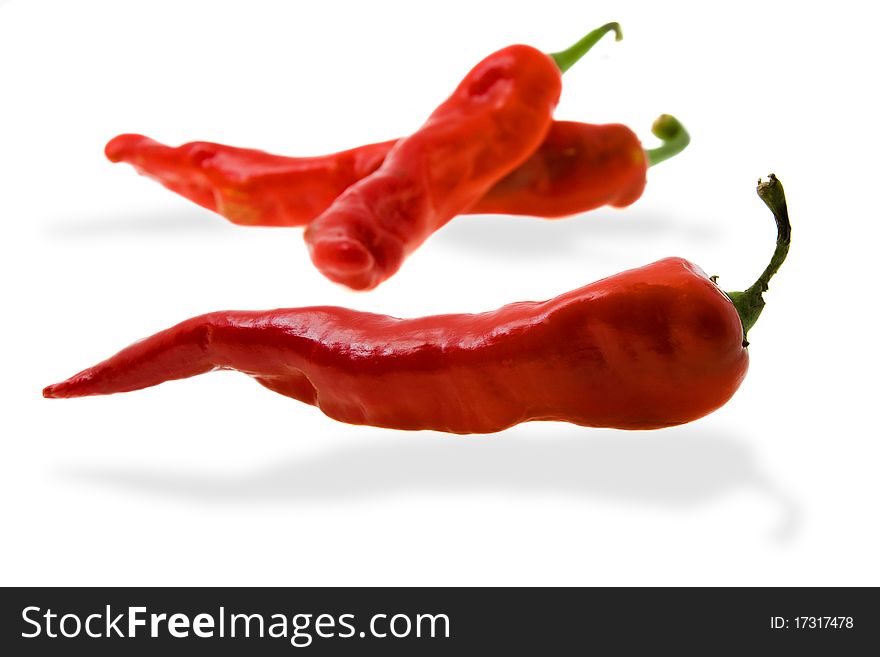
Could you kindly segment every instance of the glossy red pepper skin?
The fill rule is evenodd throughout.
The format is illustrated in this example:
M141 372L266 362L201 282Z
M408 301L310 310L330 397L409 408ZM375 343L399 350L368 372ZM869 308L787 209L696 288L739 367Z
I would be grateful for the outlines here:
M117 136L106 145L105 152L110 161L130 163L140 173L155 180L171 190L237 224L249 226L304 226L327 209L343 191L378 168L397 140L372 144L325 156L295 158L207 142L193 142L171 148L142 135L126 134ZM509 214L553 218L585 212L607 205L623 208L640 198L646 183L647 157L636 134L621 124L596 125L554 120L541 146L523 163L499 182L461 214Z
M492 312L401 319L332 307L321 307L255 312L218 312L194 318L132 345L100 364L43 391L46 397L72 397L130 391L219 369L241 370L272 390L318 407L327 415L342 422L410 430L425 429L457 433L490 433L530 420L558 420L586 426L628 429L654 429L690 422L720 407L734 394L747 372L748 360L740 317L730 299L696 266L681 258L671 258L612 276L547 301L514 303Z
M395 144L376 171L346 189L321 215L307 225L304 235L313 263L329 279L358 290L371 289L398 271L405 258L441 226L482 197L498 181L526 160L541 144L550 127L553 113L561 92L561 72L551 57L529 46L513 45L494 53L472 68L449 98L436 109L420 129Z

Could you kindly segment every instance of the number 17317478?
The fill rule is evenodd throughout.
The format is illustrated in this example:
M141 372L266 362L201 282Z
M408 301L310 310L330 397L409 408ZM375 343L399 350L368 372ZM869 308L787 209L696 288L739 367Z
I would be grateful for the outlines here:
M845 616L798 616L790 617L772 616L770 619L770 625L771 629L851 629L855 626L853 617Z

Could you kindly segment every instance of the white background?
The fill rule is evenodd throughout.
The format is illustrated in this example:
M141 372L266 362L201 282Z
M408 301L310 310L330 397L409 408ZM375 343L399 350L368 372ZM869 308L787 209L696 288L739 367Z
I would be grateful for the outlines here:
M877 180L876 21L857 3L737 3L722 11L714 3L461 2L125 2L13 0L0 8L0 205L2 220L2 426L3 584L246 585L514 585L879 585L878 466L876 325ZM653 432L622 432L539 422L480 438L399 432L334 423L314 408L271 393L238 373L216 373L125 395L44 401L39 390L162 328L207 310L336 304L401 316L487 310L511 301L547 298L626 268L676 254L698 263L730 290L750 285L770 257L774 239L773 219L754 194L755 181L772 170L786 185L794 228L791 256L767 294L767 309L751 335L751 368L743 387L723 409L688 426ZM622 22L625 40L604 42L566 75L559 119L630 124L651 147L649 124L662 111L678 115L694 136L689 151L651 171L644 197L626 211L603 210L559 222L503 217L459 217L425 244L392 280L364 295L332 285L312 269L298 230L238 228L102 157L104 143L119 132L140 132L170 144L199 139L301 155L325 153L412 132L481 57L516 41L554 52L609 19Z

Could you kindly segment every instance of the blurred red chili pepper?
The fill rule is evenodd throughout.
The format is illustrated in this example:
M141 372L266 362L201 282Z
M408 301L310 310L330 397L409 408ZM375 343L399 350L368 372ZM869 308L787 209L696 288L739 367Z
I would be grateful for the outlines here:
M105 154L112 162L128 162L141 174L156 180L167 188L212 211L217 212L236 224L259 226L303 226L323 212L347 187L376 170L397 140L362 146L358 148L326 156L293 158L274 155L258 150L239 148L208 142L192 142L173 148L141 135L123 134L112 139L105 148Z
M304 235L314 265L329 279L357 290L372 289L395 273L406 259L429 235L486 194L490 187L527 159L539 147L551 125L552 115L561 91L561 72L551 57L531 47L517 44L494 53L479 63L415 133L396 142L376 171L347 188L325 211L307 226Z
M345 189L376 170L397 140L367 145L330 155L311 157L285 157L251 149L238 148L209 142L192 142L173 148L141 135L126 134L113 138L104 149L109 160L129 163L141 174L154 179L171 190L237 224L255 226L304 226L324 211ZM619 124L595 125L554 120L541 146L523 163L495 185L462 214L509 214L553 218L584 212L606 205L625 207L642 196L648 166L682 151L690 139L678 120L665 114L654 123L653 132L667 143L660 147L644 152L637 136L628 127Z
M245 312L218 312L191 319L136 343L107 360L43 391L45 397L73 397L130 391L219 369L234 369L247 373L267 388L318 407L330 417L344 422L402 429L428 429L459 433L491 433L528 420L559 420L587 426L647 430L690 422L718 408L734 394L747 371L748 359L745 336L764 308L763 293L788 253L791 229L782 186L772 174L767 182L759 182L758 194L775 215L778 242L770 264L747 291L725 294L699 267L680 258L670 258L610 277L547 301L511 304L493 312L401 319L332 307Z
M391 140L325 156L292 158L272 155L258 150L237 148L209 142L192 142L173 149L143 135L123 134L112 139L105 147L105 155L113 162L129 162L140 173L156 180L166 187L238 224L269 226L298 226L306 224L326 210L345 189L375 171L399 140ZM617 41L623 37L618 23L609 23L591 32L568 49L550 56L561 71L567 70L609 32L614 32ZM546 152L543 160L566 158L567 149L578 147L584 136L569 144L563 137L574 133L572 126L560 129L552 143L563 149L554 157ZM540 173L532 163L525 177L536 182ZM557 75L548 75L552 80L548 89L558 88Z
M554 122L543 143L524 163L498 182L481 198L465 212L472 214L510 214L554 218L592 210L604 206L625 207L639 199L645 187L647 168L679 153L689 144L690 137L679 121L670 115L662 115L654 122L652 133L666 142L658 148L644 150L635 133L626 126L618 124L594 125L560 121Z

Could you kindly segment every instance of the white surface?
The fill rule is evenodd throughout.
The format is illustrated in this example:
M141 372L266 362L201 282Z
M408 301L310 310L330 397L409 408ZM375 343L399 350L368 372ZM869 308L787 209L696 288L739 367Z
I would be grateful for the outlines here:
M2 429L3 584L273 584L714 584L878 585L878 462L875 256L878 240L875 17L866 14L868 3L798 4L740 2L727 11L704 5L560 2L399 3L177 2L58 2L14 0L0 8L0 213L2 217ZM239 374L217 373L130 394L63 401L43 400L39 389L98 361L132 341L193 315L217 309L339 304L402 316L491 309L510 301L550 297L605 275L670 255L687 256L735 290L752 282L769 258L774 238L771 216L753 193L755 180L773 170L785 184L794 225L792 254L767 296L768 307L752 335L751 370L740 392L720 411L687 427L632 434L541 422L482 438L398 432L336 424L315 409L271 393ZM203 139L291 154L316 154L412 132L477 60L503 45L522 41L553 52L610 19L622 22L625 40L605 42L567 74L559 119L627 123L647 139L651 119L665 111L681 117L695 138L689 152L651 171L646 195L626 212L606 210L556 223L520 218L459 218L430 240L394 278L372 293L356 294L331 285L311 267L299 231L234 227L102 156L103 143L119 132L140 132L169 143Z

